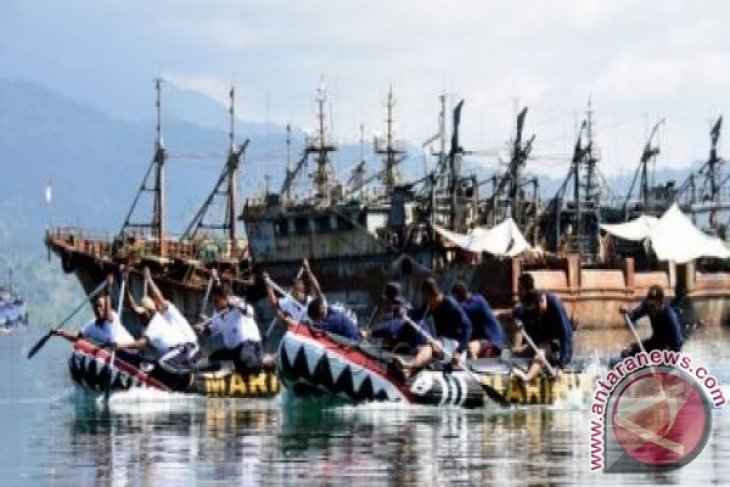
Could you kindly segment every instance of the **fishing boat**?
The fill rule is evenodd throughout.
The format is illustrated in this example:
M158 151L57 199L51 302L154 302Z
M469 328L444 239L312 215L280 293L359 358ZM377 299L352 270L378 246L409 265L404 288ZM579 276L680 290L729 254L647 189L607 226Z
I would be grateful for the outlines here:
M516 366L526 367L529 359L517 359L506 361L499 359L478 359L468 361L468 371L444 367L419 371L410 378L406 378L395 362L394 355L380 350L372 344L355 342L320 331L305 325L297 324L289 327L280 344L277 361L277 370L283 384L297 396L333 396L357 403L374 401L470 408L478 408L490 404L511 405L554 404L575 391L581 394L592 394L597 376L589 360L576 360L576 365L563 371L558 378L540 377L526 384L511 375L512 368Z
M721 118L711 131L712 146L708 162L675 190L651 188L648 172L659 152L653 129L637 170L640 202L630 197L618 205L609 199L601 173L591 108L579 131L567 178L550 201L541 200L539 178L526 173L536 135L527 133L527 107L519 112L507 156L491 178L465 172L467 158L480 154L461 146L459 131L463 99L449 112L445 95L441 96L438 133L422 145L436 161L421 179L400 179L398 172L407 156L404 143L395 140L392 91L388 96L386 136L375 139L374 152L382 157L382 168L368 177L364 159L357 164L348 182L338 181L333 156L337 148L326 114L327 99L323 85L317 92L317 129L305 137L300 159L292 161L290 127L287 132L287 159L283 184L274 191L267 185L264 194L249 195L241 209L236 199L237 171L248 141L237 147L233 139L233 89L231 93L231 126L229 156L216 186L179 239L166 232L164 194L166 161L170 155L162 143L159 81L155 155L119 233L113 239L93 237L79 229L57 228L47 230L45 245L59 257L64 271L75 274L87 292L122 262L130 271L130 285L135 295L143 294L142 267L149 267L158 286L191 322L197 320L212 268L233 284L235 293L247 296L264 324L272 319L271 309L263 304L264 288L259 269L278 282L287 282L297 274L303 258L307 258L329 298L352 307L364 323L373 312L386 282L399 280L408 301L419 302L421 281L434 275L445 292L458 280L464 280L470 289L483 295L494 309L509 309L516 303L519 275L530 271L537 286L561 297L575 326L609 331L624 327L618 309L638 304L652 284L662 285L666 296L681 306L683 314L713 326L730 322L730 275L726 260L698 258L682 263L659 259L645 249L645 242L625 242L604 232L605 223L619 222L640 214L661 214L675 201L691 217L707 214L716 234L724 234L719 211L730 206L723 198L727 182L720 170L725 162L718 154ZM222 223L211 223L205 218L214 198L225 198L226 213ZM134 213L139 199L152 195L154 211L147 221ZM305 194L296 194L295 181L305 178L309 168L313 185ZM211 228L223 231L215 240L204 236ZM235 229L242 221L247 239L240 238ZM136 332L133 315L122 318ZM479 232L482 245L471 246ZM452 118L451 133L447 134L447 118Z
M154 376L154 363L142 361L139 365L135 365L133 360L126 360L117 353L112 360L112 355L108 350L80 338L75 342L69 361L69 368L72 381L86 391L98 394L108 391L113 392L128 390L134 388L144 388L162 391L182 393L198 396L240 398L268 398L278 394L281 385L273 369L268 369L249 374L240 374L232 369L223 367L219 370L207 372L195 372L180 378L170 379Z
M12 282L12 270L9 270L7 280L5 284L0 286L0 328L10 330L22 324L27 326L28 322L28 314L24 300L18 292L14 288Z

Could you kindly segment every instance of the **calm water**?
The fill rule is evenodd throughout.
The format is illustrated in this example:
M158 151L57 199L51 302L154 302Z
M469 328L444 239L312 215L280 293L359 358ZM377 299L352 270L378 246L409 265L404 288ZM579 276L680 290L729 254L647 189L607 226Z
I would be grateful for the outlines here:
M31 362L24 359L28 349L42 333L32 326L28 331L0 336L0 484L7 485L174 485L343 484L466 484L603 484L670 483L674 484L725 483L730 476L730 413L721 409L715 416L715 429L705 450L692 464L672 474L615 476L588 472L587 426L589 418L586 405L574 404L563 409L536 408L509 410L492 409L474 412L380 405L323 409L314 404L298 402L285 397L259 402L126 394L113 397L108 410L73 389L65 366L70 347L60 339L53 339ZM687 352L704 361L725 384L730 384L730 336L721 334L691 345Z

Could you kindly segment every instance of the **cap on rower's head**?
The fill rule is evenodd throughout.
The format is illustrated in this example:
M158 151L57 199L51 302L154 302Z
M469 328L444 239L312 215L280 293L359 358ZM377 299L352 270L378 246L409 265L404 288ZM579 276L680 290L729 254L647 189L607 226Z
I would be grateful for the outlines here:
M650 287L647 293L647 299L660 303L664 302L664 292L661 286L655 284Z
M228 297L231 293L231 285L227 282L216 282L212 287L211 291L213 296L222 297Z
M141 300L140 302L141 306L144 310L149 312L154 314L157 310L156 304L152 298L148 296L144 296Z
M425 279L422 285L422 292L425 297L434 297L438 296L441 292L439 287L434 277L430 277Z
M535 283L534 278L531 273L523 272L519 277L518 281L519 287L523 289L528 292L535 290Z
M397 304L403 304L404 300L401 294L401 285L397 282L393 281L387 283L383 294L384 298Z
M318 296L312 300L309 304L307 308L307 313L311 320L318 320L324 317L327 313L326 306L326 301L322 297Z
M469 289L464 281L461 280L456 282L453 286L451 291L458 301L462 301L467 299L469 293Z

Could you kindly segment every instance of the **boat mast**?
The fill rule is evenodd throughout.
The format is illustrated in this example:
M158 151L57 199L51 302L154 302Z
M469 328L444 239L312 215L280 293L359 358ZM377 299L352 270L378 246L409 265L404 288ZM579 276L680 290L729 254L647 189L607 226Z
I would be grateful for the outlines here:
M157 114L156 127L155 153L151 163L144 177L118 236L121 241L128 230L133 229L149 229L153 239L158 244L157 252L159 256L164 257L166 253L164 242L164 167L167 158L167 153L163 142L161 124L161 90L162 78L155 78L156 98L156 110ZM151 221L146 223L133 223L131 219L141 194L146 192L153 192L153 211ZM149 178L154 168L154 183L149 188Z
M156 100L157 115L156 132L156 152L155 157L156 167L155 190L155 202L153 214L153 237L156 237L160 246L160 254L163 258L165 250L163 245L164 227L164 164L166 160L166 152L162 144L161 125L161 105L160 90L162 81L159 77L155 82L157 95Z
M535 138L534 134L528 139L523 142L523 131L528 108L524 107L518 114L516 124L515 137L512 143L510 161L506 170L496 182L492 196L487 200L485 208L485 221L491 225L496 225L501 216L511 216L521 226L524 233L528 223L528 215L523 214L523 200L520 194L523 187L533 182L522 177L522 170L525 166L532 150L532 145ZM509 211L509 215L499 215L505 210Z
M450 198L450 206L451 228L454 232L462 230L461 226L458 221L457 208L459 203L458 199L457 188L461 178L460 171L460 167L461 157L463 150L459 143L459 128L464 100L460 100L454 109L453 114L453 119L451 145L449 153L449 185L448 189Z
M396 143L394 137L394 122L393 117L394 99L391 85L388 93L386 122L387 132L384 146L376 139L375 152L385 156L383 160L384 164L382 179L386 194L391 194L398 181L398 174L396 166L400 161L396 157L404 152L396 148Z
M648 138L643 150L638 167L631 184L630 188L623 206L624 219L628 220L631 216L629 208L630 199L637 179L639 179L639 199L643 206L643 212L651 214L655 211L654 203L651 199L650 179L649 170L649 162L656 162L656 158L660 153L660 149L658 145L654 145L653 142L660 126L666 121L662 119L655 124Z
M318 119L318 136L310 140L306 148L306 153L315 153L317 165L314 176L314 183L318 195L326 204L330 202L331 197L330 193L331 187L331 168L328 153L334 151L335 147L331 144L327 144L326 139L325 111L326 93L323 81L317 89Z
M194 238L200 229L214 229L226 231L231 244L231 251L235 255L238 248L236 229L236 196L238 177L238 168L242 157L249 143L249 138L240 147L236 149L235 136L235 88L232 87L229 92L230 105L229 110L230 123L229 128L229 150L226 163L220 176L215 186L183 234L181 240ZM225 215L223 224L205 224L205 218L216 196L223 196L225 200Z
M230 121L229 134L229 152L226 166L228 171L227 177L228 181L227 216L229 236L232 251L235 256L237 249L236 222L236 184L238 180L237 172L239 163L240 154L237 153L235 146L235 87L232 86L229 92L230 103L229 116Z
M692 173L682 184L674 196L674 200L682 200L684 205L692 214L694 219L696 214L705 212L709 213L709 223L712 228L718 227L717 216L717 211L730 209L730 202L723 200L722 188L726 185L730 177L723 178L722 169L725 161L719 156L717 147L721 131L723 118L721 115L713 125L710 132L711 142L711 148L708 160L697 171Z

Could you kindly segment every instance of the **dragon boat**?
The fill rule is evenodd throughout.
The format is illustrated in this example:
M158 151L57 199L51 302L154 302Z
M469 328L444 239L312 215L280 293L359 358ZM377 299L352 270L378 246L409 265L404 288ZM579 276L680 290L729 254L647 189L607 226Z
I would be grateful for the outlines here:
M523 383L511 374L513 367L527 367L529 359L477 359L467 361L468 370L459 370L437 365L431 369L423 369L407 379L396 363L394 355L380 350L373 344L347 340L307 326L299 324L290 326L280 343L277 360L277 370L282 383L297 396L314 396L331 395L356 403L374 401L396 402L440 406L455 406L467 408L480 408L492 403L503 405L553 404L557 401L567 399L571 393L592 394L597 376L590 360L581 358L555 378L543 375L528 383Z
M258 372L249 374L241 374L230 368L223 367L214 371L197 372L173 378L155 373L153 363L136 360L117 351L112 362L111 352L86 340L80 339L75 342L69 362L69 368L72 380L83 389L95 393L102 393L107 390L114 392L137 388L146 388L158 390L184 393L201 396L243 398L266 398L275 396L280 391L280 383L273 369L264 369Z

